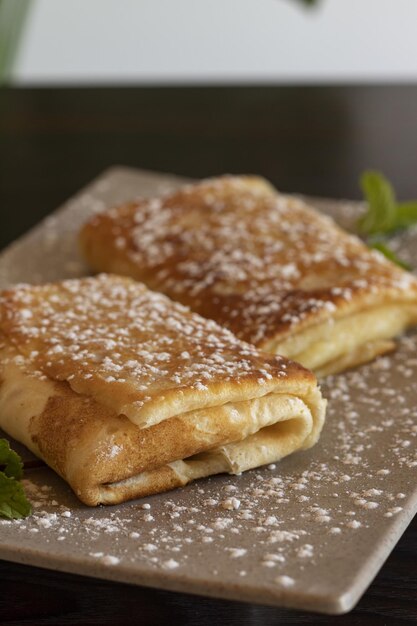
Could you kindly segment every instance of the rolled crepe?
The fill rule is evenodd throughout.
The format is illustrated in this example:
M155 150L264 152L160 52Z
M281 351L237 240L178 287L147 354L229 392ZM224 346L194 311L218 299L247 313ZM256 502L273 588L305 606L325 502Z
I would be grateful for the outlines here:
M417 281L413 276L388 261L378 252L369 250L359 239L343 231L329 218L319 213L300 200L279 194L264 179L253 177L223 177L188 186L170 195L130 203L94 216L81 231L81 246L86 259L94 270L114 272L131 276L187 305L193 310L228 328L238 337L266 351L295 359L320 375L337 372L366 361L393 348L393 338L417 321Z
M267 355L234 337L230 332L128 278L100 274L96 277L37 286L20 286L2 293L0 299L0 425L8 434L24 444L47 463L68 482L82 501L88 505L109 504L170 489L204 476L222 472L236 473L277 460L295 451L312 446L318 439L324 420L325 404L313 373L284 358Z

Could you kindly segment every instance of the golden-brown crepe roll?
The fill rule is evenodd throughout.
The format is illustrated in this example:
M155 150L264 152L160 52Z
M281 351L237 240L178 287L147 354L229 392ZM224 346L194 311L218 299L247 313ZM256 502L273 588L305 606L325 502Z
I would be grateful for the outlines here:
M184 485L194 479L222 472L236 473L277 460L295 451L312 446L318 439L324 420L325 404L313 373L284 358L264 354L215 323L189 311L184 307L130 279L108 275L37 286L18 286L2 293L0 299L0 425L8 434L24 444L45 461L68 482L83 502L90 505L115 503Z
M266 351L294 358L320 375L336 372L369 360L393 348L392 339L410 325L417 323L417 282L414 277L385 259L380 253L370 250L357 238L343 231L329 218L319 213L300 200L279 194L262 178L229 176L189 185L170 195L129 203L93 217L81 231L81 246L86 259L94 270L129 275L187 305L193 310L228 328L238 337Z

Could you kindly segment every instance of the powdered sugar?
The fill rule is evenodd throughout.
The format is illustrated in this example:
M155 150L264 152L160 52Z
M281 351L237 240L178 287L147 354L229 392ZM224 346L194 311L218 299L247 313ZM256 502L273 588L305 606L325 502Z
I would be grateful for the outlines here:
M197 185L187 186L169 196L140 201L112 209L103 217L98 216L93 219L88 231L92 239L87 249L103 234L105 245L111 246L111 233L117 267L135 267L135 274L174 299L187 303L192 302L193 309L220 322L242 338L256 344L272 338L305 320L329 318L338 307L343 307L358 295L397 290L400 294L417 288L417 283L410 275L389 264L379 252L371 251L355 237L339 230L327 216L314 212L303 202L292 197L274 194L266 182L260 179L229 176L205 181ZM125 252L119 263L120 232L123 236Z
M285 575L281 575L277 577L276 576L275 581L276 583L283 586L284 587L291 587L294 585L295 581L292 577Z
M189 488L116 507L93 510L78 507L74 498L70 507L63 504L59 489L40 485L27 478L25 484L36 511L30 519L12 523L0 522L0 533L9 530L21 541L30 536L52 549L56 542L84 558L90 554L92 559L106 567L133 564L141 571L148 569L186 572L189 562L200 563L205 576L217 578L229 572L258 584L260 580L285 588L309 585L328 558L337 559L347 543L355 551L355 537L365 537L370 548L396 518L403 514L414 488L417 455L415 443L417 412L409 399L413 397L413 378L402 384L400 395L388 396L378 394L403 366L417 368L413 361L417 343L417 336L402 339L398 352L390 357L393 368L380 368L377 362L345 374L329 378L324 385L330 398L328 421L321 441L315 449L277 464L275 469L266 468L233 478L220 476L200 482ZM358 463L346 465L346 457L352 454L358 458ZM394 487L397 475L401 476L401 491ZM387 442L382 459L380 453L382 442ZM402 440L412 442L410 446L402 447ZM50 478L49 470L41 470Z
M234 386L250 380L254 386L262 385L265 393L276 384L277 377L287 376L287 362L281 357L261 355L255 348L238 340L228 331L214 323L190 312L182 305L174 303L164 296L147 290L144 286L129 279L101 275L95 278L88 278L39 287L20 286L4 294L0 301L0 328L34 365L36 369L56 380L67 380L76 391L93 395L98 384L101 388L101 398L112 407L114 399L124 392L129 398L129 404L122 407L122 412L128 415L141 415L162 396L175 393L178 397L177 404L182 398L200 396L203 407L205 395L211 383ZM116 457L120 449L113 446L111 454ZM26 316L27 306L31 311L31 317ZM224 386L221 393L226 394L228 390Z
M346 550L357 559L357 574L363 574L365 559L379 551L386 556L390 547L383 547L383 539L399 535L416 508L417 428L415 394L417 337L411 334L401 341L396 352L365 367L327 380L322 391L330 398L327 422L320 443L313 449L275 464L275 468L258 470L233 478L221 476L201 481L184 489L148 498L145 503L135 501L122 506L89 509L81 505L65 484L48 469L26 471L25 487L34 507L34 514L28 519L14 522L0 521L1 544L4 558L10 558L10 550L42 553L45 565L49 556L60 559L63 569L69 562L73 571L141 583L151 579L158 585L158 571L166 577L179 575L175 588L183 585L203 593L211 582L242 597L241 583L256 588L258 601L271 601L271 588L281 594L302 592L302 597L327 598L329 588L335 594L346 593L356 572L346 567ZM71 212L66 226L58 219L48 225L48 246L42 244L44 234L37 239L30 254L31 268L12 257L4 281L61 278L65 272L59 258L76 250L74 235L71 240L66 233L79 228ZM132 196L144 187L137 182L138 173L117 173L117 193L106 190L85 196L79 213L83 222L88 210L99 210ZM238 509L224 509L220 503L231 496L241 501ZM114 566L105 566L100 559L107 555L120 560ZM415 264L415 241L406 251L407 257ZM318 509L328 512L329 521L316 521ZM368 509L354 500L379 503L377 508ZM238 558L232 558L230 549L248 551ZM172 559L177 566L167 570L163 564ZM286 587L281 577L288 577L294 582ZM152 514L153 521L144 522L143 515ZM348 523L355 520L361 524L353 529ZM346 463L351 456L356 458L357 463ZM266 524L267 519L276 518L272 524ZM404 447L402 441L412 442Z

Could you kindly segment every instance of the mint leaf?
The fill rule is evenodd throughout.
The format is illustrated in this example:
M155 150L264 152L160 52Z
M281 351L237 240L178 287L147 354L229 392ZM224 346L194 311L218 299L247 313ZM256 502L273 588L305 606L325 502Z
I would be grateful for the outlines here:
M7 476L2 472L0 472L0 517L8 519L20 519L28 516L31 512L31 506L26 497L21 483L15 479Z
M358 232L363 235L368 246L380 251L387 258L407 271L412 269L409 265L398 258L385 242L389 235L401 229L407 228L417 223L417 201L409 201L401 203L397 203L394 190L390 182L379 172L368 170L361 175L360 183L367 205L367 210L357 223Z
M23 464L18 454L11 449L8 441L4 439L0 439L0 465L3 469L0 473L0 517L8 519L19 519L28 516L31 512L31 506L26 497L22 486L19 480L23 475Z
M8 441L4 439L0 439L0 466L5 466L3 471L6 476L13 478L18 479L22 478L23 474L23 464L18 454L10 448Z
M401 203L397 203L392 185L382 174L375 171L365 171L362 176L360 182L367 205L367 211L358 221L357 225L359 233L366 235L382 235L389 234L397 230L407 228L417 223L417 201L409 201Z
M396 218L396 228L407 228L417 223L417 201L409 201L397 205Z
M394 263L407 270L412 270L411 266L400 259L396 255L386 244L380 241L377 241L369 244L372 249L375 249L382 253L384 256Z
M368 206L367 212L358 220L358 229L360 233L365 235L380 234L384 234L394 229L396 220L396 214L397 204L394 191L389 181L381 174L375 171L365 171L361 177L360 183Z

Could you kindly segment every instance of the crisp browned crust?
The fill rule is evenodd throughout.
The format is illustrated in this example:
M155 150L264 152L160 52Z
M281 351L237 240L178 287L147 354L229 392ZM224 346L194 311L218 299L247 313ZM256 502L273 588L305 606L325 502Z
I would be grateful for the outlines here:
M236 336L268 351L279 351L286 339L306 329L330 320L341 319L359 311L375 309L389 302L408 307L403 327L417 322L417 280L367 247L359 239L344 232L331 220L315 211L299 200L278 194L269 184L255 177L222 177L186 187L163 198L133 202L94 216L82 229L80 239L83 253L93 269L129 275L189 306L195 311L230 329ZM379 339L388 339L386 331Z
M316 442L322 428L325 405L312 373L287 359L265 355L237 339L229 332L127 278L103 275L97 277L32 287L20 286L2 293L0 300L0 426L42 458L68 482L86 504L111 503L168 489L202 476L221 471L235 472L278 459L295 450L309 447ZM253 437L258 437L255 447L250 445Z
M54 380L66 380L77 393L90 395L105 406L125 415L140 426L148 426L186 411L264 395L281 385L282 377L302 386L305 380L314 381L314 375L295 362L260 353L251 346L240 341L227 330L193 313L159 293L150 292L145 286L130 279L117 276L102 275L97 277L31 287L23 286L3 292L0 304L0 329L15 347L41 371Z

